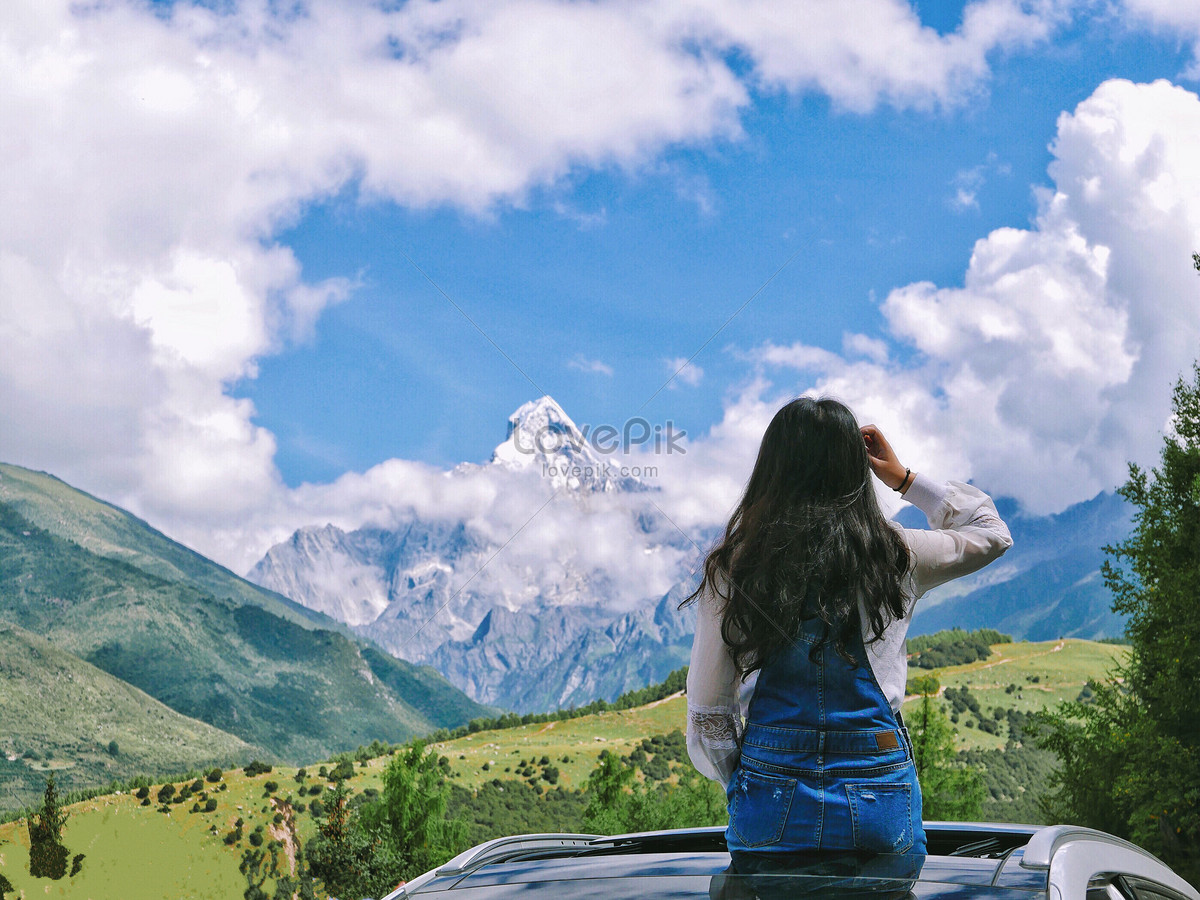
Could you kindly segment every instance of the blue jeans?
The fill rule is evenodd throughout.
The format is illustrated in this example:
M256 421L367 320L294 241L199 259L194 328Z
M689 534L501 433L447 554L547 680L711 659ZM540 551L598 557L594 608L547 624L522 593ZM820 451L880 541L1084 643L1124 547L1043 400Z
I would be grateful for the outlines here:
M884 751L868 749L876 744L872 732L817 733L802 729L788 729L750 724L746 731L739 765L727 790L729 825L726 836L730 851L791 852L798 850L826 850L892 854L925 853L920 790L906 730L901 729L900 747ZM827 752L807 748L823 741Z
M924 855L926 847L921 800L911 742L873 675L857 628L848 658L838 653L829 641L822 641L824 626L819 620L805 620L790 647L761 668L750 703L739 763L727 788L729 819L726 838L730 853L787 854L816 852L861 854Z

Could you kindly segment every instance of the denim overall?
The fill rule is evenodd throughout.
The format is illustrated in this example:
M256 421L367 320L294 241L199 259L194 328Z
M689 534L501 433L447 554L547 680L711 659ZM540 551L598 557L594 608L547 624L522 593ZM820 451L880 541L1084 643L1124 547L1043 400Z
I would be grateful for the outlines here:
M810 851L924 856L926 848L919 788L909 735L900 725L870 669L858 628L848 652L861 663L851 666L828 641L809 658L810 651L820 640L823 625L819 619L806 620L792 647L761 669L749 708L740 759L727 790L729 817L726 839L732 855L792 854Z

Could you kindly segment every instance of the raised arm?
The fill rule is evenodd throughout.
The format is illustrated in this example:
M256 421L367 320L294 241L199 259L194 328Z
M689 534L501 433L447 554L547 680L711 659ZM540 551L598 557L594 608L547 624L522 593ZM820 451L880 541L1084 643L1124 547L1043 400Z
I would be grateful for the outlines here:
M904 498L925 512L931 530L904 529L904 537L913 559L913 579L914 599L940 584L976 571L1000 557L1012 544L1011 535L989 496L973 486L957 482L939 482L917 474Z
M900 492L904 498L924 512L932 530L904 529L903 533L912 557L913 600L942 583L978 570L998 558L1012 545L1012 538L990 497L976 488L960 482L939 482L912 471L900 463L898 456L878 428L869 424L861 429L873 472L885 485Z

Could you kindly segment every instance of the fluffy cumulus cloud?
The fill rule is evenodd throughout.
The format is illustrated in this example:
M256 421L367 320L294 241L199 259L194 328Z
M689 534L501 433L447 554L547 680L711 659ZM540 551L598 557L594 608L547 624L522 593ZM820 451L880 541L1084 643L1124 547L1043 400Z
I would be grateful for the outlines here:
M915 283L892 290L882 304L890 340L909 349L899 362L863 336L848 337L843 356L813 346L763 344L755 355L769 379L736 397L713 438L726 454L740 444L741 471L745 471L768 412L786 395L785 386L839 397L894 436L906 459L947 477L974 478L994 492L1015 497L1030 511L1049 514L1122 482L1127 459L1153 463L1167 419L1171 384L1187 371L1200 346L1200 293L1190 254L1200 246L1200 97L1164 81L1141 85L1115 80L1104 83L1072 112L1060 116L1050 172L1054 188L1042 190L1034 227L998 229L976 243L961 288Z
M905 0L737 4L720 0L572 3L544 0L274 4L262 0L217 4L15 0L0 11L0 133L0 191L6 200L0 239L0 458L47 469L142 513L174 534L236 566L261 548L261 535L320 516L341 517L382 485L406 496L440 477L399 461L365 476L372 490L359 492L355 475L315 492L286 490L274 465L275 437L254 423L253 405L229 395L230 384L255 374L257 361L311 335L323 309L354 291L349 280L310 283L277 235L311 203L353 184L366 197L413 206L448 204L476 212L522 201L529 191L578 167L645 165L667 146L738 139L739 117L755 90L822 91L844 108L953 106L986 82L988 53L1041 40L1062 18L1051 0L979 0L968 5L961 29L945 36L923 27Z

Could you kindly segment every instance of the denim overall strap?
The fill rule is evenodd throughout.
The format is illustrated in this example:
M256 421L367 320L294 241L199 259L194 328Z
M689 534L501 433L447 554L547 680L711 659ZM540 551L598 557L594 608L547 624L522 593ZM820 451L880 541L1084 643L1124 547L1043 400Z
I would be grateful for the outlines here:
M728 787L730 822L725 836L731 852L775 853L825 850L894 854L925 853L925 835L921 823L921 799L910 742L873 675L857 628L848 651L856 663L839 656L831 642L821 643L822 622L807 619L792 646L761 669L749 708L739 765Z

